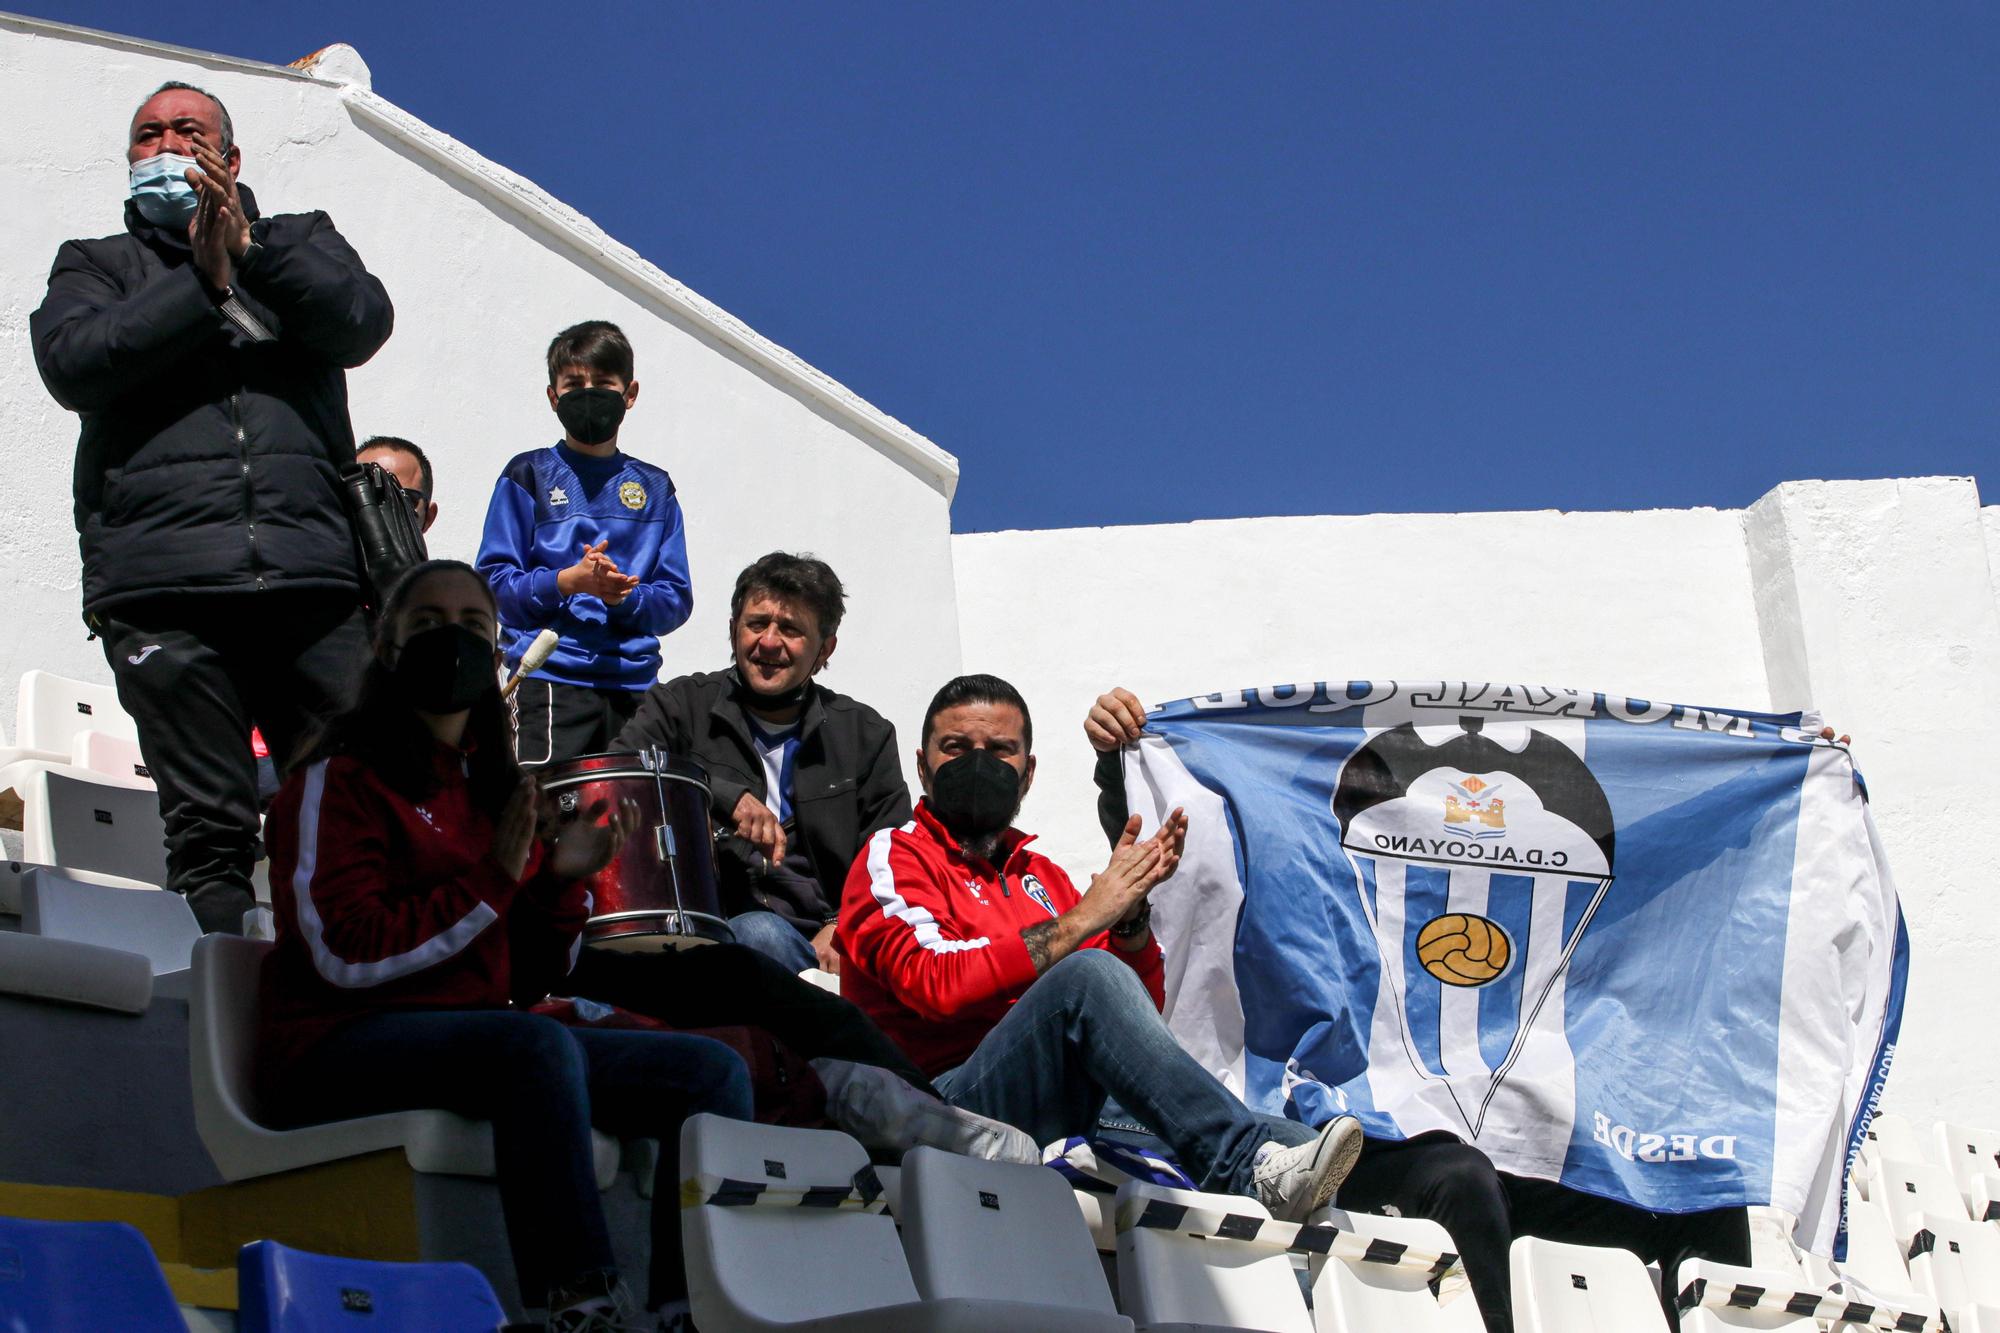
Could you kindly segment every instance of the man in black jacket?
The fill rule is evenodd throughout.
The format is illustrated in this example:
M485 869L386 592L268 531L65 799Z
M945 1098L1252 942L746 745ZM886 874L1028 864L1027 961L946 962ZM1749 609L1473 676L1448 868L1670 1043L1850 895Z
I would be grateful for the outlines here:
M658 745L707 769L725 904L738 940L798 970L839 970L831 939L848 870L872 833L910 820L911 806L891 724L866 705L814 683L812 677L831 659L844 606L844 589L830 567L818 560L774 551L746 568L736 581L731 604L732 668L655 684L617 740L621 750Z
M310 717L346 708L366 647L353 540L335 479L354 454L343 369L363 364L389 336L393 313L386 293L322 212L261 217L250 189L236 182L242 159L227 112L212 95L188 85L166 84L134 114L127 145L132 186L123 235L64 243L31 326L36 365L54 398L82 418L74 481L86 624L101 638L125 708L135 719L167 827L167 886L185 894L205 930L236 931L253 900L249 880L257 835L256 772L247 734L256 723L282 765Z

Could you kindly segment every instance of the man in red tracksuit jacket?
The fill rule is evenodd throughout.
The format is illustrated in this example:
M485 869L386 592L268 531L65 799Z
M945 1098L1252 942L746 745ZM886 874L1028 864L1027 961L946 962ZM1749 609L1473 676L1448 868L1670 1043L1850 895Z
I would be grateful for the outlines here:
M946 683L927 710L917 764L925 795L910 823L874 834L847 877L836 938L843 961L843 992L908 1052L950 1104L1014 1125L1042 1143L1092 1131L1109 1096L1166 1142L1204 1189L1253 1196L1281 1220L1300 1221L1328 1202L1358 1154L1363 1136L1352 1117L1339 1117L1320 1130L1254 1113L1181 1049L1161 1019L1163 961L1151 931L1147 894L1178 865L1187 819L1177 810L1153 837L1140 841L1136 816L1128 823L1108 866L1080 895L1059 866L1028 848L1031 838L1010 826L1033 776L1032 727L1026 703L1010 684L975 674Z

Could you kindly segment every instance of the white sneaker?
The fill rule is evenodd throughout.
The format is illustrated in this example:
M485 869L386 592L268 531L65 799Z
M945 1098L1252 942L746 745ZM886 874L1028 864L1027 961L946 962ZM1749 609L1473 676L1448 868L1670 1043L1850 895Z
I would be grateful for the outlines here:
M825 1058L810 1062L828 1091L827 1115L835 1124L870 1148L898 1153L920 1144L986 1160L1039 1165L1042 1159L1040 1149L1028 1135L1008 1124L952 1106L917 1089L889 1071L878 1067Z
M1253 1173L1255 1196L1277 1220L1302 1224L1313 1212L1328 1204L1357 1161L1364 1142L1360 1123L1354 1116L1339 1116L1324 1126L1316 1140L1293 1147L1281 1147L1274 1142Z
M654 1319L640 1310L623 1282L619 1281L603 1296L573 1304L551 1314L546 1326L549 1333L641 1333L654 1327Z

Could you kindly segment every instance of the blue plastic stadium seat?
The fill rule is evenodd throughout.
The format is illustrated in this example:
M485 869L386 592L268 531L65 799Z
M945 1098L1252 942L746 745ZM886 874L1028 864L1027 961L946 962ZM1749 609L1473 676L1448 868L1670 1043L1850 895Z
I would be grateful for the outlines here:
M130 1225L111 1222L49 1222L0 1217L0 1328L33 1330L37 1333L98 1333L115 1328L123 1333L185 1333L186 1325L156 1260L142 1234Z
M489 1283L478 1270L464 1263L394 1263L357 1260L299 1251L267 1240L244 1245L238 1255L239 1333L348 1333L363 1328L431 1333L492 1333L507 1318Z

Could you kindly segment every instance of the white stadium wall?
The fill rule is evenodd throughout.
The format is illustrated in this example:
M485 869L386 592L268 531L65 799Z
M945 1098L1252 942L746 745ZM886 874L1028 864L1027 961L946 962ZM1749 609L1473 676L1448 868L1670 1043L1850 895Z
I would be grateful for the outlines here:
M131 111L160 82L179 79L211 89L229 106L243 152L243 176L267 213L325 208L396 303L396 333L374 360L348 376L356 433L405 435L424 447L434 461L441 515L428 540L434 555L472 558L495 477L509 456L561 437L544 395L546 343L561 327L586 318L611 318L633 338L642 393L622 438L628 450L671 471L686 514L696 613L664 646L667 675L725 664L728 591L739 568L772 548L813 551L832 563L850 588L850 613L827 682L902 718L920 709L928 688L958 667L948 517L957 464L946 453L694 295L538 188L406 115L365 89L366 69L350 49L335 47L317 65L320 76L0 16L0 112L12 128L7 153L18 193L0 263L0 398L6 421L8 523L0 531L9 633L0 643L0 718L11 724L19 673L34 666L108 682L99 645L85 641L70 494L77 420L47 397L33 365L27 324L62 240L119 232L127 187L124 148Z
M401 434L421 443L435 460L442 517L430 540L436 554L471 557L493 480L506 457L555 438L540 363L549 336L579 318L613 318L633 335L644 392L625 436L632 451L673 471L687 510L697 612L664 646L669 675L723 661L728 583L741 565L772 547L818 552L848 580L852 609L828 683L878 705L912 748L923 702L962 665L1015 680L1038 713L1040 770L1023 821L1080 880L1104 860L1079 719L1100 689L1122 682L1150 701L1255 684L1347 678L1452 678L1561 684L1719 707L1815 707L1854 737L1909 918L1916 960L1891 1103L1918 1115L2000 1117L2000 1030L1977 1020L1990 989L1991 897L2000 888L1984 736L2000 717L2000 508L1981 509L1970 479L1788 484L1747 510L1269 518L1113 529L949 535L956 461L920 436L750 331L527 182L374 97L358 56L336 46L310 74L0 15L0 102L17 200L0 260L0 399L8 461L0 565L8 634L0 640L0 719L12 719L17 677L32 666L103 682L109 671L81 625L70 495L76 421L46 396L32 364L27 325L61 240L116 232L126 188L122 146L131 109L168 78L208 86L230 104L250 182L267 212L326 208L397 304L396 336L350 383L356 432Z
M1021 821L1081 884L1106 858L1080 720L1097 693L1122 683L1148 703L1249 686L1346 679L1467 679L1595 689L1655 700L1757 710L1811 707L1852 736L1909 923L1913 954L1907 1009L1887 1104L1910 1113L1990 1123L2000 1114L2000 1029L1982 1020L1992 985L2000 863L1993 806L1992 732L2000 718L2000 507L1982 510L1971 478L1788 483L1744 511L1558 512L1244 519L1190 524L960 535L953 540L965 669L996 673L1019 686L1036 714L1038 772Z

